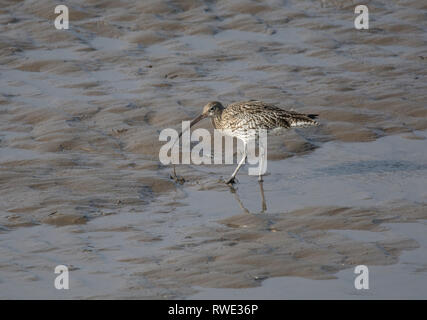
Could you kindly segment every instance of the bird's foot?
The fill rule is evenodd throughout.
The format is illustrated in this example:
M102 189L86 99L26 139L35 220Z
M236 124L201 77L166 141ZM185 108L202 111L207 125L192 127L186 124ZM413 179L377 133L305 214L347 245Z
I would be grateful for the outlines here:
M172 175L171 173L170 178L172 179L177 183L181 184L181 185L185 183L185 179L182 177L176 175Z
M236 183L237 181L238 180L234 177L232 177L226 181L224 182L228 185L232 185Z
M170 178L174 180L177 183L181 184L181 185L185 183L185 179L183 177L179 177L176 173L176 167L177 166L173 165L173 171L171 175L170 174Z

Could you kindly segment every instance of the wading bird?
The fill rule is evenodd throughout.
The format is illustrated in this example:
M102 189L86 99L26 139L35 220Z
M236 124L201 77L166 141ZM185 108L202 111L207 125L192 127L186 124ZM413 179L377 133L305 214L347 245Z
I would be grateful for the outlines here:
M245 163L247 156L247 144L249 140L256 138L253 133L260 129L264 129L268 132L279 132L283 129L287 129L293 127L304 127L318 125L317 121L313 120L319 115L311 114L304 114L285 110L263 102L255 100L246 101L233 103L225 107L219 102L216 101L210 102L203 107L202 113L190 122L190 128L203 119L210 118L215 129L221 129L227 134L242 140L244 145L242 158L232 175L225 183L230 184L235 183L235 178L241 166ZM262 181L262 175L260 170L259 181ZM183 132L178 135L179 140ZM261 161L264 157L260 157ZM175 168L174 173L176 178Z

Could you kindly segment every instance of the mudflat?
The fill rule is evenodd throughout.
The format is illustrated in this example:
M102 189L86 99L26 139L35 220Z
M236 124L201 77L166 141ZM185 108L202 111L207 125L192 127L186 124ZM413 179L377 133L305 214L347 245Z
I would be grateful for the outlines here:
M74 1L69 6L70 30L56 30L54 25L56 1L44 0L35 2L5 1L0 10L0 298L188 298L209 287L242 289L270 285L267 279L283 276L324 281L327 288L339 295L341 288L328 285L340 272L361 264L372 266L395 265L404 252L422 247L426 242L393 231L389 224L408 223L415 228L425 225L427 214L427 30L425 1L370 1L370 30L354 29L354 1L105 1ZM181 121L193 118L207 101L216 100L226 103L256 98L288 109L319 114L320 126L268 138L268 176L263 180L267 210L262 210L261 195L256 177L249 177L243 167L235 192L218 180L231 175L234 165L207 166L181 165L177 169L189 182L179 185L169 178L171 168L160 163L158 155L161 144L158 133L165 128L180 129ZM60 264L70 266L70 291L54 289L54 267ZM427 262L419 261L407 270L418 283L427 283ZM383 235L366 242L345 232L359 231ZM197 125L211 129L209 121Z

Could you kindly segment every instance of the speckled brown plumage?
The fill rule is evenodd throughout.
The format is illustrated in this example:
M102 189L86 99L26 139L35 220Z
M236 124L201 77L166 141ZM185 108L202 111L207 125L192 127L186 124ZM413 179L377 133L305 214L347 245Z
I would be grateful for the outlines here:
M277 129L285 129L293 127L305 127L319 124L314 119L316 115L298 113L293 111L288 111L260 101L252 100L248 101L238 102L229 105L225 108L218 102L211 102L204 107L204 114L213 108L213 112L210 114L213 126L217 129L227 129L231 130L231 134L237 137L246 136L245 132L249 130L265 129L269 131L273 131Z

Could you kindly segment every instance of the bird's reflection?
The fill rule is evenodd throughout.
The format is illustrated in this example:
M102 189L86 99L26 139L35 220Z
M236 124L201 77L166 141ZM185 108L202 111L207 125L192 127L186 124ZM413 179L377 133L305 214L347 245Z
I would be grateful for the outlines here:
M236 189L231 185L229 185L230 192L231 192L241 208L245 213L251 213L243 204L238 194ZM264 213L267 209L267 205L266 204L264 190L263 185L263 181L259 181L259 185L262 203L262 209L260 213Z

